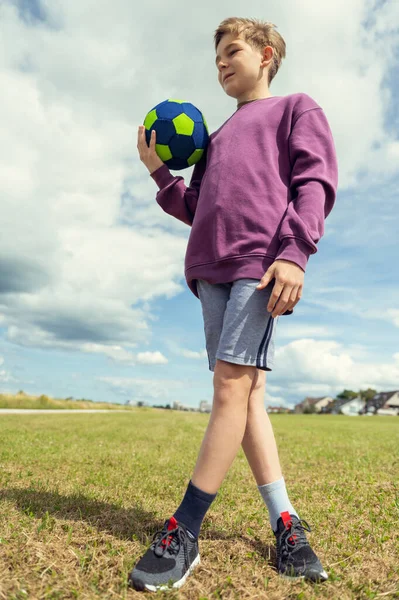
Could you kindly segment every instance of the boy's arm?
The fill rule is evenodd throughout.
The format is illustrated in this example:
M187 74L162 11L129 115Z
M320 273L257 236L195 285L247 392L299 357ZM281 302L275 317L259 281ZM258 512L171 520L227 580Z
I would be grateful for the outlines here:
M167 213L190 226L192 225L196 209L201 183L206 167L206 148L201 158L195 165L189 186L185 185L184 177L178 176L173 176L165 164L150 174L160 189L157 193L156 200L163 210Z
M290 201L279 230L279 237L281 244L275 260L282 259L292 261L305 270L309 255L317 252L316 245L324 233L324 221L332 209L335 202L338 182L338 167L333 137L327 119L321 107L307 110L301 113L294 124L289 140L289 151L291 163Z

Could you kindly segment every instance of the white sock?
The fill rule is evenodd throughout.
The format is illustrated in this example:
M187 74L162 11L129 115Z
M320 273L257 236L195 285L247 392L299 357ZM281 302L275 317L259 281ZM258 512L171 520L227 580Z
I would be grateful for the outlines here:
M299 518L299 516L293 507L288 497L284 477L273 482L261 486L257 486L269 511L269 519L273 531L277 531L277 522L280 516L280 513L287 511Z

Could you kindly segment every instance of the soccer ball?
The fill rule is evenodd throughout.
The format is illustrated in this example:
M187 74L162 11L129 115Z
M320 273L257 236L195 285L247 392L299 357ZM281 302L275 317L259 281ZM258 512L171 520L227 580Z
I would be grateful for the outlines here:
M209 141L208 126L202 113L192 104L183 100L167 99L157 105L147 113L144 122L147 145L150 146L151 132L154 128L156 132L156 152L159 157L170 169L179 170L187 168L197 163L201 158Z

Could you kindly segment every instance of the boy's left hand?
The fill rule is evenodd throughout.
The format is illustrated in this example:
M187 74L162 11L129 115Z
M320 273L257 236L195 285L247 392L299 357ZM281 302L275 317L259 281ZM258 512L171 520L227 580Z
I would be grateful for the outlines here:
M256 289L264 289L274 277L276 281L268 303L267 310L272 313L272 317L274 318L293 308L299 301L302 295L303 284L304 280L304 272L297 264L287 260L278 259L271 265L265 273Z

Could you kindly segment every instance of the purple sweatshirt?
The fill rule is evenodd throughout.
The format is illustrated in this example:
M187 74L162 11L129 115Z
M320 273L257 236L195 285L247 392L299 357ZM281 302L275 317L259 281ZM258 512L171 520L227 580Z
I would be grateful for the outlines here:
M185 274L187 285L198 299L196 278L203 279L213 284L230 282L242 278L261 279L271 264L278 259L290 260L305 271L309 255L317 252L316 245L324 233L324 221L331 211L335 202L338 179L338 169L333 137L323 109L307 94L298 93L285 96L273 96L244 103L221 127L210 135L208 146L200 160L194 167L189 188L181 176L173 176L165 164L151 174L159 189L155 199L165 212L191 226L185 259ZM291 309L283 315L293 314Z

